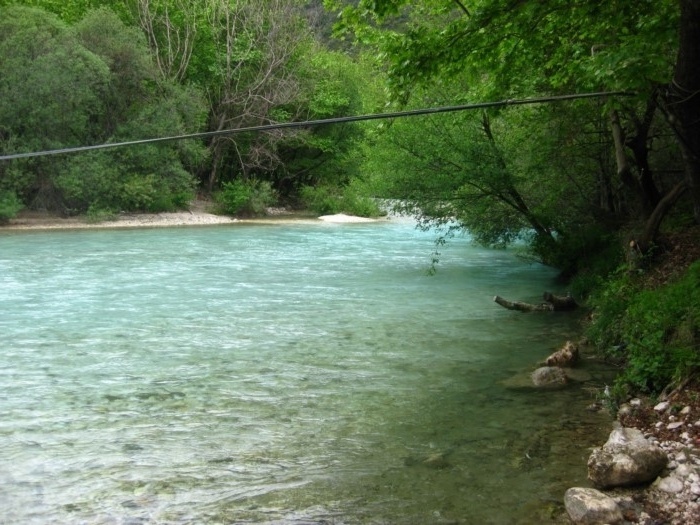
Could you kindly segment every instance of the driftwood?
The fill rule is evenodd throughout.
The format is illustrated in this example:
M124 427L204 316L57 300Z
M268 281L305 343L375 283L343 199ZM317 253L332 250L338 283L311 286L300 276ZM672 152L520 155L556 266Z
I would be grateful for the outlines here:
M576 302L571 296L558 296L546 291L543 295L544 303L536 304L528 303L517 301L510 301L498 296L494 296L494 301L505 308L512 310L527 312L538 312L565 311L572 310L578 307Z

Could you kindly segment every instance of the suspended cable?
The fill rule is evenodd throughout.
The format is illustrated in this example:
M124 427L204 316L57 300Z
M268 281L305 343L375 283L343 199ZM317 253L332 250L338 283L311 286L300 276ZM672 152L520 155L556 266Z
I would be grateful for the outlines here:
M183 140L207 138L250 132L259 132L280 129L301 128L362 121L399 118L498 107L545 103L578 99L618 96L633 96L633 93L622 91L574 94L524 99L512 99L499 101L408 110L396 112L361 115L308 121L279 123L241 128L146 139L115 143L107 143L103 144L6 155L0 156L0 161L53 155L66 154L105 149Z

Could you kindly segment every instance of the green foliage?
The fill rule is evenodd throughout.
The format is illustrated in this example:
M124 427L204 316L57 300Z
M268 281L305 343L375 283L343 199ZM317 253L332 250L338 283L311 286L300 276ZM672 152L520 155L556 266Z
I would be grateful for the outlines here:
M608 232L598 225L595 188L597 159L589 150L588 141L578 140L579 131L591 128L591 103L577 107L520 107L489 113L468 112L398 120L378 125L375 140L365 146L362 173L375 196L395 200L400 212L417 214L424 225L461 225L475 241L485 245L502 247L525 240L534 258L573 274L583 256L604 244ZM442 105L465 93L461 83L443 83L438 90L424 90L422 105Z
M700 261L691 266L684 278L678 282L658 290L645 290L635 297L629 307L621 328L621 335L627 346L628 365L623 378L635 387L652 392L658 392L673 381L678 381L692 370L700 366L700 272Z
M89 223L97 223L114 220L116 219L118 214L113 210L99 206L98 204L92 204L85 213L85 217Z
M277 195L269 181L260 181L253 179L244 180L242 179L236 179L229 182L225 182L216 196L216 200L218 203L222 212L226 214L233 215L254 216L266 214L266 208L277 202Z
M657 393L670 384L679 380L700 367L700 262L695 262L683 277L675 282L657 289L643 289L640 277L621 270L615 277L608 280L590 300L595 309L595 318L589 329L591 340L609 357L622 361L626 366L618 381L620 389L627 388L648 393Z
M484 0L466 3L468 15L457 2L426 0L418 2L361 0L351 6L337 0L326 0L326 4L339 12L338 32L354 34L359 41L372 44L381 51L386 62L393 94L398 99L407 100L416 86L434 83L450 76L467 73L493 95L499 96L575 88L583 91L604 88L648 91L652 83L669 79L675 53L678 13L677 3L670 0L629 2L595 0L573 4L565 0L542 2L511 2L507 0Z
M146 42L139 30L127 26L109 9L90 10L81 21L70 27L47 13L36 9L10 7L0 9L0 53L9 58L0 61L0 151L8 153L122 141L192 132L204 125L207 109L197 91L166 81L156 81L158 76ZM194 195L195 179L188 170L198 170L206 158L205 146L193 140L154 146L147 146L54 158L44 157L12 162L0 166L0 186L12 190L31 206L64 213L81 213L93 210L165 211L183 207Z
M622 246L617 237L606 232L598 231L598 235L586 241L586 239L575 249L567 253L575 253L579 255L576 273L570 283L570 290L575 297L585 299L603 284L605 277L611 275L623 262Z
M110 0L5 0L0 0L0 6L7 5L21 5L40 9L46 11L55 15L63 21L67 23L74 23L82 19L89 10L101 7L109 7L113 9L127 10L127 2Z
M0 190L0 224L7 223L10 219L14 218L23 207L23 205L14 192Z
M300 194L303 206L319 215L332 215L342 213L358 216L369 217L376 217L383 214L376 201L365 194L358 184L352 184L341 188L327 185L317 186L304 186L301 190Z

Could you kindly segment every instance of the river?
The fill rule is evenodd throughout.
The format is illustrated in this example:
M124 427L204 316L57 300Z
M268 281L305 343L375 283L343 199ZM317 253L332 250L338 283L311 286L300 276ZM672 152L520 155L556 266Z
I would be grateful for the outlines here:
M409 220L360 224L262 224L185 228L0 233L0 519L3 523L168 524L268 523L273 524L485 524L554 523L561 516L564 489L585 483L588 447L603 441L609 430L607 417L586 411L606 373L593 363L585 364L593 379L557 393L507 389L501 381L536 364L578 331L578 319L572 314L523 314L502 309L492 302L493 295L535 302L544 290L557 290L554 270L519 259L513 252L482 249L458 237L443 251L436 275L428 275L435 233L417 230Z

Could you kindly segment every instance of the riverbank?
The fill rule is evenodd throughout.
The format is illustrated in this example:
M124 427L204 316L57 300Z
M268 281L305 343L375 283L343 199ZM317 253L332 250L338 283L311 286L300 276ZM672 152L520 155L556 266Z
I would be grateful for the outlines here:
M374 222L379 220L342 214L328 215L319 217L305 213L292 212L282 208L269 208L267 216L241 219L214 213L214 205L209 201L199 200L193 202L187 211L155 213L121 213L106 220L92 220L86 216L64 217L56 216L47 212L23 211L15 218L10 220L8 224L0 226L0 231L29 230L95 229L143 228L205 226L241 223L290 222L316 222L347 223Z
M608 493L617 503L626 523L650 525L682 525L688 523L700 523L700 382L696 372L672 390L668 389L657 397L634 397L621 404L616 414L617 420L623 427L639 429L650 443L663 449L668 457L668 464L655 481L646 486L613 490ZM644 273L645 289L656 289L672 283L685 273L692 264L700 258L700 226L693 226L682 230L669 233L666 239L667 249L656 256L651 265L646 268Z

